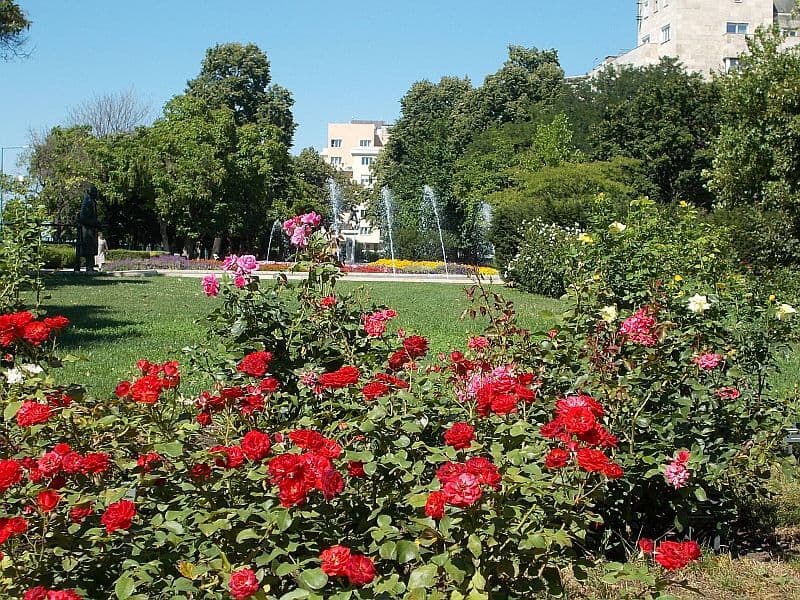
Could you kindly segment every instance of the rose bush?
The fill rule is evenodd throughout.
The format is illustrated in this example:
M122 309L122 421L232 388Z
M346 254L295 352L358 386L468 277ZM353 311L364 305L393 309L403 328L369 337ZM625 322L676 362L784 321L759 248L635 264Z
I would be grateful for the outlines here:
M229 281L203 287L220 302L208 319L208 343L191 349L185 365L140 361L109 398L89 399L77 388L57 387L48 368L53 326L38 345L15 333L4 367L19 374L2 381L4 455L0 456L0 594L6 597L43 597L60 592L86 598L502 598L530 598L543 591L559 593L564 568L579 576L624 539L632 548L641 533L659 539L673 523L680 531L700 517L721 527L736 510L738 495L759 491L772 462L786 414L766 386L777 340L788 336L793 314L776 301L765 301L730 279L721 287L676 280L652 286L639 305L630 306L608 285L602 268L578 270L570 294L572 309L559 330L540 334L520 330L511 305L480 285L468 292L475 304L466 315L488 315L488 330L448 355L430 356L426 338L393 329L391 308L369 305L361 293L339 294L335 284L340 272L326 257L327 245L311 219L292 220L309 278L297 284L259 285L248 256L228 260ZM679 538L654 544L655 575L638 567L611 573L620 579L635 576L657 590L699 554L697 545ZM191 395L182 391L187 379L205 391Z

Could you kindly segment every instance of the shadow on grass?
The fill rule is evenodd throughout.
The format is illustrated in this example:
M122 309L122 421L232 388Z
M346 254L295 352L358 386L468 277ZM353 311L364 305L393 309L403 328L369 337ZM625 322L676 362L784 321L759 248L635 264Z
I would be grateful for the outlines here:
M108 314L116 312L107 306L93 305L62 305L46 303L47 313L51 315L63 315L69 319L71 325L58 336L58 346L61 351L67 351L96 346L105 346L114 341L119 339L121 330L125 329L124 338L129 339L143 337L134 330L138 322L113 318Z
M118 284L152 284L149 278L140 277L130 278L125 278L102 274L90 275L83 273L60 273L56 274L46 274L41 278L45 287L45 294L50 290L68 286L97 287L108 286Z

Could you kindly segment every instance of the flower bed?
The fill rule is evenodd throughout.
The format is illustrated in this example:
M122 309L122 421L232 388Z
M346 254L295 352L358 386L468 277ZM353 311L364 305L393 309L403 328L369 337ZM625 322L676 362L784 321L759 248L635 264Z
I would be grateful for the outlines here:
M700 557L700 547L685 534L692 517L710 516L714 525L725 526L741 494L758 495L775 458L787 412L783 401L770 396L762 378L778 340L787 338L794 309L727 287L728 295L705 293L687 281L662 289L636 309L618 308L600 273L575 273L581 284L570 289L573 309L560 330L532 334L517 327L513 308L480 284L469 290L470 314L488 315L490 327L450 354L430 356L425 336L393 329L394 309L363 304L335 288L342 271L326 260L327 242L307 216L290 221L309 278L265 288L252 276L258 265L253 256L229 256L223 263L227 278L205 277L202 289L220 302L208 319L207 343L190 349L182 367L175 361L154 364L143 358L107 398L86 398L79 386L58 386L51 373L53 336L67 323L21 311L0 316L4 452L0 458L0 595L16 598L208 598L212 599L525 598L562 591L561 572L606 564L605 582L636 580L657 594L669 583L681 583L680 569ZM626 552L634 561L603 563L602 556ZM187 397L181 390L186 378L205 390Z
M217 270L222 268L222 261L208 260L190 259L180 256L165 254L156 256L115 260L110 260L105 263L104 268L107 271L155 270L153 269L170 270Z

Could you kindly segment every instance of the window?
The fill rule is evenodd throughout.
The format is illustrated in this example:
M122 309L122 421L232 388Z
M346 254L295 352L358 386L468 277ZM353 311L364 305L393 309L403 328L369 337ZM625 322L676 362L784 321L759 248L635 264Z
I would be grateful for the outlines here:
M670 25L667 25L661 28L661 43L665 43L671 40L671 29Z
M734 71L739 69L740 63L740 59L737 57L730 57L724 59L724 64L726 72Z
M659 8L659 0L653 0L653 13L658 12Z
M361 157L361 164L365 166L371 165L373 162L373 157L368 156L365 156Z
M362 175L360 181L362 185L370 185L372 182L372 177L368 175Z
M728 22L726 28L726 32L729 34L748 34L748 23L742 23Z
M642 44L649 44L651 40L650 35L647 35L643 37L641 41Z
M331 165L340 166L342 163L342 157L335 156L331 156L333 157L330 157L330 163Z
M797 30L795 29L781 29L781 34L786 37L797 37Z
M372 140L367 139L363 139L359 141L359 146L362 147L370 147L372 144Z
M342 139L331 139L330 143L330 147L333 148L338 148L342 147Z

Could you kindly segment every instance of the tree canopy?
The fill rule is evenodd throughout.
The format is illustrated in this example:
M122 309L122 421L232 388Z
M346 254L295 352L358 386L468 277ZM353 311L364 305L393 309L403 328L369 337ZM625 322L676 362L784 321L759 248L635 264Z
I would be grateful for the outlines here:
M31 22L18 3L13 0L0 0L0 58L7 60L24 54L24 48L27 41L26 31L30 28Z

